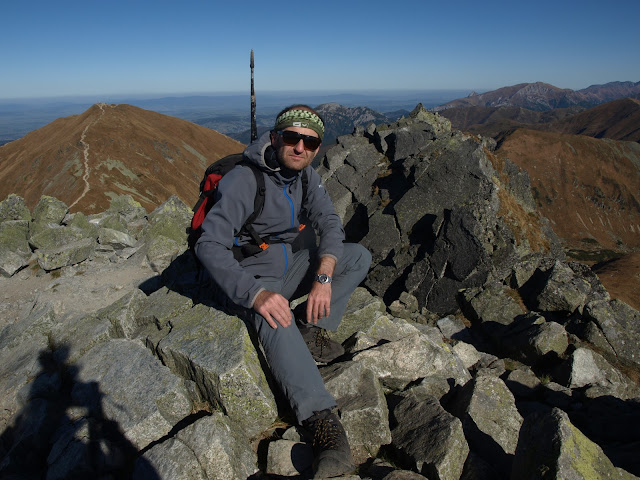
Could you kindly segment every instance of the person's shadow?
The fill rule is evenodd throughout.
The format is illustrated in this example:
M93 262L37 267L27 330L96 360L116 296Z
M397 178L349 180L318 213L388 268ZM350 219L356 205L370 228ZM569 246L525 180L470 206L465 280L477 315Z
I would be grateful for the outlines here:
M135 466L145 472L144 479L160 479L153 467L141 457L135 447L124 435L118 424L104 415L102 404L104 395L97 382L79 382L77 367L66 363L69 352L68 346L62 346L54 351L44 350L38 354L40 370L29 387L24 399L25 406L0 436L0 478L24 479L29 478L65 479L110 478L126 479L132 477Z

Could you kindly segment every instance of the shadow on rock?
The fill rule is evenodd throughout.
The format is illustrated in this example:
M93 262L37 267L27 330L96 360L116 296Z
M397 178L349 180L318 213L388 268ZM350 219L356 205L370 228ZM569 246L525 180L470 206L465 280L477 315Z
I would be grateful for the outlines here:
M40 370L21 399L24 407L0 436L0 478L24 478L71 479L102 478L108 476L112 478L131 478L134 464L138 456L136 449L124 435L118 424L104 415L102 404L104 395L97 382L79 382L77 368L66 363L70 351L66 345L53 351L43 350L38 355ZM158 475L153 472L145 478L158 479ZM149 465L148 472L154 470Z
M637 476L640 475L640 460L637 453L640 449L640 398L622 400L613 396L605 395L584 403L581 408L568 415L577 428L591 440L599 445L614 465L627 471Z

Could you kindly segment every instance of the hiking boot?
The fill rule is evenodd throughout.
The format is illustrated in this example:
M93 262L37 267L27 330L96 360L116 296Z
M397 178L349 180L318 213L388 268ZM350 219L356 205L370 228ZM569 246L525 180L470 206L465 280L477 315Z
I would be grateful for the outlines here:
M313 434L313 444L314 460L313 465L314 479L332 478L353 472L356 468L351 457L351 453L346 433L337 415L328 409L316 413L302 424Z
M302 324L298 323L298 327L307 346L314 360L319 363L328 363L344 354L344 349L341 344L330 339L327 333L324 329L306 323Z

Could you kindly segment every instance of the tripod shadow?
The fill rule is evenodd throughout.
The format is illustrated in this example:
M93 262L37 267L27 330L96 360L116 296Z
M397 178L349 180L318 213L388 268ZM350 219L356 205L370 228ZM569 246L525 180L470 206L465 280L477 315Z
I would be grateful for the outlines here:
M77 367L66 364L70 348L64 345L53 352L46 349L38 353L39 371L25 394L25 406L0 436L0 478L84 479L89 478L131 478L135 463L145 462L135 447L124 435L118 424L105 416L102 405L105 394L101 391L98 382L80 382ZM146 479L160 479L151 465L145 465Z

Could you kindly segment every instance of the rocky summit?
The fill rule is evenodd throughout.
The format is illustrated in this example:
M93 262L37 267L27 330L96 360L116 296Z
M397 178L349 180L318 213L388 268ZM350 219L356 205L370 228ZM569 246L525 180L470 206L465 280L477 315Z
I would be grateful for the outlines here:
M374 262L367 278L355 292L334 339L346 347L344 355L319 369L335 399L358 467L346 479L631 479L639 477L640 415L640 313L610 295L587 265L567 261L548 222L537 213L526 172L493 154L494 142L452 130L448 120L417 107L410 117L391 124L369 125L339 139L318 168L343 220L350 241L359 241L372 251ZM211 286L198 283L199 268L187 247L186 231L192 214L190 208L174 195L150 213L129 195L113 196L109 208L98 214L69 213L69 205L44 195L32 210L19 195L10 195L0 203L0 285L4 294L0 327L0 478L270 479L311 479L312 453L307 432L294 425L293 416L271 378L257 341L241 320L212 303Z

